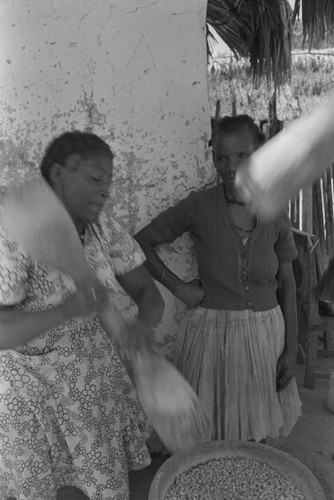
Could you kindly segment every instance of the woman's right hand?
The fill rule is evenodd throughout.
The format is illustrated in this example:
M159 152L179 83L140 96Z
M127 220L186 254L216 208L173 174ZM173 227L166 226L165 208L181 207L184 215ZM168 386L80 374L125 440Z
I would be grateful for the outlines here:
M187 283L183 283L177 286L174 293L175 296L189 307L194 308L201 304L205 297L205 291L200 282L197 278Z
M102 285L97 282L92 282L83 285L79 285L77 291L63 302L62 306L66 317L70 318L88 315L95 311L100 311L106 303L108 294L107 290Z

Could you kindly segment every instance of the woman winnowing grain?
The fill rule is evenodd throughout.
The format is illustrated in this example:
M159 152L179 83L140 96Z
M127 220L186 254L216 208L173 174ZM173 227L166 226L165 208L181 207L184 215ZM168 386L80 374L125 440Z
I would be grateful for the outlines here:
M25 250L9 238L5 230L0 226L0 497L33 500L78 499L103 500L129 500L128 470L145 468L151 461L145 442L149 434L147 419L132 383L117 352L101 324L98 313L103 307L109 290L117 290L117 280L138 306L138 316L133 326L133 338L150 338L152 326L160 321L163 310L163 301L144 264L145 258L138 244L104 209L113 168L113 155L108 145L96 135L76 131L63 134L51 142L42 161L41 171L69 213L81 238L93 281L77 288L71 277L42 262L33 262Z

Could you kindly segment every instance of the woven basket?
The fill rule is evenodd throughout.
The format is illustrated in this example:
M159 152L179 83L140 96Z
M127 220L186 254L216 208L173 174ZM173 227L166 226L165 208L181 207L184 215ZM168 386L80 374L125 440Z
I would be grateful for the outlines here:
M315 477L307 467L296 458L282 451L266 445L251 442L229 441L217 441L203 444L196 446L191 452L175 454L164 463L157 472L150 487L149 496L148 500L164 500L170 487L178 476L195 466L213 459L244 458L254 459L258 462L266 463L273 468L280 474L284 475L304 496L306 500L326 500L323 490Z

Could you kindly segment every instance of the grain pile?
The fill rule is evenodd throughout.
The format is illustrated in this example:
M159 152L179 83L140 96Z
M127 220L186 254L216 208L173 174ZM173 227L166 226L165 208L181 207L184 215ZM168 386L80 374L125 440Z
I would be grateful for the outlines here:
M289 500L305 500L304 495L296 488L291 480L268 464L244 457L210 459L185 471L177 477L168 490L164 500Z

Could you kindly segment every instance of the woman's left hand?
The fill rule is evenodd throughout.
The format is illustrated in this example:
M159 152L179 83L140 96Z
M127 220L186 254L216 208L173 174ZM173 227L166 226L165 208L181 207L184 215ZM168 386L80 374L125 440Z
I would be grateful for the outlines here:
M153 342L153 331L151 327L146 322L139 318L132 324L128 325L128 332L126 346L126 350L129 352L134 353L139 350L143 347L150 348Z
M296 369L296 354L291 354L286 351L284 351L280 357L277 364L276 373L276 388L277 392L279 392L286 388L294 377Z

